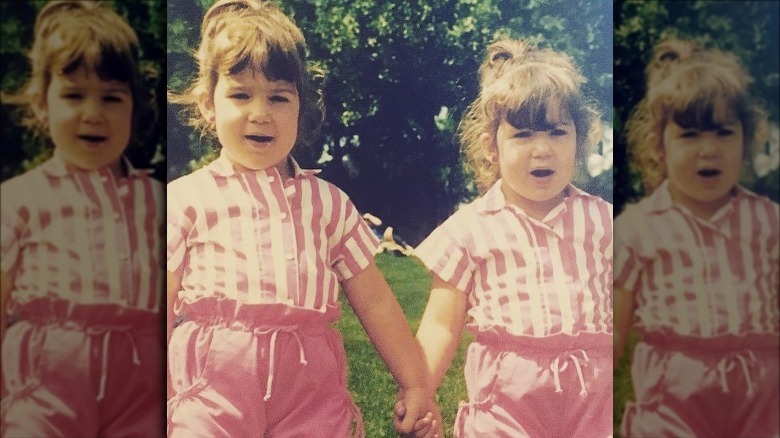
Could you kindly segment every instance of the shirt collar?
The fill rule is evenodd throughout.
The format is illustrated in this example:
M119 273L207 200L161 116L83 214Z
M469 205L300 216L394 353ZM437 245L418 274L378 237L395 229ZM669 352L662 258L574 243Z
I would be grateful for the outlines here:
M669 210L677 206L673 201L669 188L669 184L668 180L664 180L659 186L651 195L649 199L649 212L658 214ZM713 219L719 217L734 208L734 205L741 201L744 197L757 197L759 196L738 184L734 188L734 196L731 197L730 201L713 215Z
M278 175L278 171L275 167L259 170L255 170L237 171L227 157L223 149L220 153L217 159L208 164L206 168L213 174L218 176L227 177L236 175L249 173L253 174L274 175ZM303 169L291 155L288 159L292 166L294 179L303 178L321 173L319 169Z
M481 199L481 203L480 210L486 214L495 213L506 208L511 208L507 202L504 194L501 188L501 181L500 177L494 184L485 194ZM595 196L576 188L573 184L569 183L565 189L568 193L562 204L566 208L578 198L591 198ZM560 208L557 205L553 210Z
M69 168L66 163L62 158L57 148L55 148L52 157L47 160L41 165L41 169L48 175L56 177L64 177L78 172L83 173L91 173L89 172L101 173L108 172L108 168L103 168L91 170L86 170ZM139 169L135 168L127 157L123 155L121 158L127 171L128 178L132 178L153 173L153 169Z

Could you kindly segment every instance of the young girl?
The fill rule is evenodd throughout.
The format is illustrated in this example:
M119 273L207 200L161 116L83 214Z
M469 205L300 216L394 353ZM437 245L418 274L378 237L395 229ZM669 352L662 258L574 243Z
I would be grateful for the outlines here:
M667 41L658 45L648 69L648 90L627 124L627 138L648 197L629 207L616 219L617 241L616 299L615 364L621 358L632 323L643 339L634 348L631 371L636 402L628 404L622 423L622 436L641 437L720 436L739 437L778 436L778 265L778 205L738 185L742 164L751 149L765 139L766 115L750 98L748 88L750 78L734 56L715 50L705 50L688 41Z
M312 137L323 116L306 67L306 46L301 32L273 3L249 0L219 1L208 10L202 23L202 41L197 53L200 74L189 92L173 99L193 108L192 124L216 136L222 147L219 157L205 167L168 184L168 234L169 372L175 394L168 403L168 434L173 437L314 436L349 437L353 421L357 423L355 435L363 436L360 414L347 389L345 355L339 333L330 325L341 316L338 294L340 284L379 353L405 393L410 412L397 426L401 432L410 432L415 422L432 408L432 397L426 395L422 357L397 301L372 260L377 241L345 193L315 176L316 171L301 169L290 154L294 145Z
M162 288L162 184L151 179L145 171L135 169L122 155L132 140L141 140L142 129L150 124L143 117L152 113L139 73L139 44L136 34L116 12L96 2L50 2L39 12L34 29L35 42L30 52L31 76L23 90L2 102L19 104L28 111L22 123L52 140L54 155L37 167L2 184L0 289L2 293L3 369L2 437L79 436L158 436L162 427L162 350L160 309Z
M611 370L612 322L611 299L612 261L612 205L571 185L575 165L598 136L599 117L580 95L582 78L566 54L531 47L522 41L504 40L491 45L481 69L481 91L461 124L461 141L483 195L460 209L431 234L415 251L433 274L432 292L417 335L423 349L434 391L453 359L464 324L477 338L468 348L465 371L469 402L461 404L455 426L456 437L581 436L605 437L612 434L612 383Z

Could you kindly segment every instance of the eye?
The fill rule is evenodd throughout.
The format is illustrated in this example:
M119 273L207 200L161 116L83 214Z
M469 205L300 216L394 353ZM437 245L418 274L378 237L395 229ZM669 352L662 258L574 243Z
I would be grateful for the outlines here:
M533 136L533 131L529 130L521 130L517 132L516 132L513 137L516 138L529 138Z
M124 100L121 96L117 95L107 95L103 97L103 101L114 103L120 103L124 101Z
M688 129L689 130L684 130L680 135L681 138L695 138L698 136L699 132L698 130Z
M279 103L290 102L290 100L287 96L279 94L275 94L277 95L271 95L269 98L270 101L275 103Z
M566 130L558 128L548 131L551 136L564 136L568 134L568 133Z
M66 93L62 95L63 98L69 100L78 100L82 98L82 95L79 93Z
M723 137L730 136L734 134L734 131L730 129L726 128L722 128L722 129L717 130L717 135Z
M245 93L233 93L229 95L229 98L233 99L242 100L248 100L249 98L249 94Z

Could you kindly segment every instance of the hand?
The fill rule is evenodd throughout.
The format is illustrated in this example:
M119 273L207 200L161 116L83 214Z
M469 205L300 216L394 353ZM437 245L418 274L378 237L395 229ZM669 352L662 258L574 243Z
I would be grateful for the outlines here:
M409 392L403 390L399 392L394 409L393 421L397 432L405 437L424 438L444 438L440 413L437 407L431 396L426 395L422 398L423 404L419 405L422 409L417 409L406 404L417 403L412 401L416 396L414 392L409 396ZM407 426L413 419L414 421L410 430ZM413 412L417 412L416 416Z

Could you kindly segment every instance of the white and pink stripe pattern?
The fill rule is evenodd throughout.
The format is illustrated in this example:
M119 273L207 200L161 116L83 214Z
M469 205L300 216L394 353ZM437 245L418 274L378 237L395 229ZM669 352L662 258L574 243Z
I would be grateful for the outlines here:
M363 270L372 259L377 240L347 196L335 186L314 176L316 171L302 170L294 163L295 177L283 182L275 168L258 171L236 172L225 156L221 156L209 165L168 184L168 243L167 248L168 270L177 274L182 280L179 300L193 302L206 297L224 297L245 304L279 304L323 312L337 304L339 282L349 278Z
M778 204L738 186L732 200L707 221L697 218L688 211L674 205L666 181L651 196L628 208L616 219L617 239L617 266L615 283L635 294L637 326L642 331L670 330L679 335L702 337L710 337L727 334L778 333L778 297L780 260Z
M38 167L2 184L1 236L2 262L0 268L14 277L13 299L21 303L43 297L57 297L81 304L116 304L130 308L159 311L164 280L162 273L162 218L163 185L149 177L147 171L133 169L127 161L128 178L116 178L110 170L70 171L56 153L53 157Z
M519 208L506 203L499 180L484 196L461 208L439 227L416 249L416 253L430 270L451 285L468 294L468 327L479 332L499 326L514 336L542 337L557 334L612 333L612 205L601 199L587 194L570 185L564 202L552 210L542 222L532 219Z

